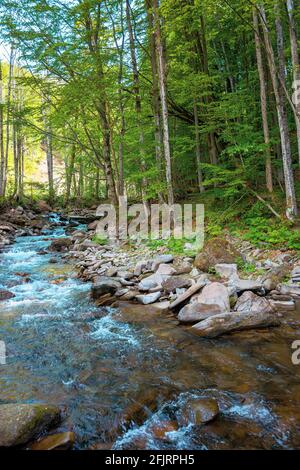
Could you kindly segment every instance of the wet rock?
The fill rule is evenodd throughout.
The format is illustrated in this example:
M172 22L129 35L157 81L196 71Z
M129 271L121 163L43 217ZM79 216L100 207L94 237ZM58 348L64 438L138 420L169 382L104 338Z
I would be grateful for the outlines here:
M54 239L51 243L50 248L49 246L49 251L54 252L62 252L68 250L72 244L72 240L69 238L57 238L59 239Z
M0 301L5 301L15 297L15 296L16 295L11 292L6 290L0 289Z
M175 421L166 421L155 424L151 425L150 429L149 430L155 439L168 441L169 439L167 435L167 433L177 431L178 429L178 423Z
M201 425L209 422L215 419L219 414L219 408L218 403L215 399L209 398L201 398L196 400L191 400L187 403L185 407L181 418L182 424L188 424Z
M72 432L66 432L50 435L36 442L30 446L30 450L68 450L72 448L74 444L75 440L75 434Z
M212 316L203 321L202 321L191 327L189 331L199 336L209 338L214 338L230 332L275 326L279 326L280 322L275 313L255 312L232 312L223 314Z
M191 280L183 277L177 277L174 276L168 279L167 279L162 282L162 286L165 292L170 293L176 290L176 289L187 288L191 286Z
M182 294L173 302L171 304L169 309L173 309L180 305L184 302L186 301L201 289L208 283L208 280L205 275L200 277L196 283L194 284Z
M50 264L57 264L58 262L59 261L55 258L50 258L49 261Z
M91 295L93 299L97 299L103 295L106 294L114 294L117 290L121 288L121 284L117 281L105 276L97 276L95 280L93 287L92 285Z
M257 295L251 291L245 291L238 300L235 306L234 310L238 312L264 312L268 313L270 312L274 312L274 309L269 301L265 298Z
M241 253L227 240L221 237L217 237L208 241L205 245L203 249L196 257L194 264L195 267L202 271L207 272L209 268L221 263L232 264L237 262L237 260L241 258Z
M155 302L160 298L161 294L160 290L159 292L155 292L150 294L142 295L137 295L136 298L139 303L146 305L151 304Z
M196 322L218 314L230 312L230 304L228 291L226 287L222 284L215 282L205 286L202 291L201 294L196 297L193 302L187 305L180 310L178 317L179 321L188 323L189 322Z
M0 447L8 447L15 446L27 443L30 440L35 438L42 432L57 424L60 421L61 415L59 408L55 406L49 405L16 404L15 404L8 404L4 405L0 405Z

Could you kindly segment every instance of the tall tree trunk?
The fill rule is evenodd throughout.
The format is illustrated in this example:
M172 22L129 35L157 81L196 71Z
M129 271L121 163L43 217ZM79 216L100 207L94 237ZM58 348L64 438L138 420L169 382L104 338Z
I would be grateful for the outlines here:
M203 178L201 167L201 149L200 138L199 125L199 121L197 103L196 99L194 97L194 115L195 127L196 149L196 156L197 172L198 186L201 193L204 193Z
M264 39L266 48L268 61L275 99L278 119L281 143L284 175L286 196L286 214L287 218L293 221L296 216L297 216L298 212L295 194L294 178L293 173L292 166L291 149L285 105L284 101L282 98L282 90L277 77L277 73L274 52L270 38L264 7L260 6L259 8L264 36ZM278 30L277 35L279 50L280 55L280 51L282 39Z
M299 163L300 165L300 95L300 62L298 48L298 43L296 25L294 15L295 8L294 5L294 0L286 0L287 7L289 23L289 28L291 48L291 53L293 69L293 84L295 100L296 114L295 119L296 123L297 135L298 153Z
M267 188L269 192L273 192L272 167L271 160L270 137L268 121L267 101L266 84L265 75L263 65L262 53L259 32L259 24L257 11L255 6L253 9L253 22L255 33L255 38L256 54L260 85L260 94L261 108L263 128L264 136L264 140L266 147L266 161L265 165L266 183Z
M170 146L169 129L168 115L166 82L165 69L165 60L163 47L161 33L160 15L158 10L159 6L159 0L153 0L153 8L155 32L157 58L160 94L162 112L163 136L163 141L166 172L166 178L168 194L168 205L174 205L174 196L172 176L172 167Z
M4 125L3 104L3 80L2 63L0 58L0 196L4 195L3 194L3 182L4 176L5 162L4 141Z
M154 28L153 13L151 10L151 0L146 0L145 2L146 6L148 23L149 35L150 60L151 64L152 80L152 107L154 119L154 128L155 150L156 162L159 174L159 182L163 181L163 167L162 162L163 158L162 154L163 144L163 134L161 121L160 108L160 99L159 92L158 71L156 51L156 45ZM163 196L159 191L158 195L160 203L164 203Z
M1 168L0 195L0 197L4 197L6 193L7 179L8 158L9 156L10 134L10 126L11 102L12 80L13 76L14 54L14 50L13 45L11 48L9 66L9 71L7 91L7 108L6 113L7 111L6 124L6 141L5 152L3 161L3 165Z

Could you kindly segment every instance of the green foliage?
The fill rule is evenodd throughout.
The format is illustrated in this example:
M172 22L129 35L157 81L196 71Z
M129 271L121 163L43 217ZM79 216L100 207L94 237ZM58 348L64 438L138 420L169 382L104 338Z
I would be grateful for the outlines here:
M106 237L102 237L99 235L95 235L92 239L93 242L99 244L97 245L103 246L107 244L108 242L108 238Z

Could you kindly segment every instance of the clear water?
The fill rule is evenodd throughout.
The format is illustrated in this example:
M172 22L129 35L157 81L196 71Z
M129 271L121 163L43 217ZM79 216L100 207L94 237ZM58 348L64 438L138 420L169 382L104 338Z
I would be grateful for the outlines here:
M53 403L62 407L66 417L58 430L73 430L76 435L76 449L96 448L107 442L117 449L149 448L157 449L300 448L300 367L291 364L291 343L300 337L298 312L288 318L282 328L256 332L240 333L213 341L201 340L190 335L186 328L178 327L176 319L162 314L151 315L141 307L121 311L106 308L98 309L90 300L90 285L76 280L73 266L64 262L60 255L37 254L50 244L50 239L64 236L64 227L57 227L46 235L18 238L15 244L0 254L0 289L7 289L16 294L14 298L0 303L0 339L7 343L7 364L0 366L0 403ZM201 396L217 398L221 409L220 418L201 428L184 421L186 403ZM160 428L175 421L176 427L162 435ZM54 255L58 258L58 264L48 263ZM59 219L53 214L52 222L58 223Z

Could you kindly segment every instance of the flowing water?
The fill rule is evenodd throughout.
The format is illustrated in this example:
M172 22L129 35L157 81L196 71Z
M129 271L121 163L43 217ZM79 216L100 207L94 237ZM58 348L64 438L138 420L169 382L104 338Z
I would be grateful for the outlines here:
M112 443L114 449L243 449L300 448L300 366L293 365L291 359L293 341L300 338L300 316L298 312L286 314L283 327L273 329L240 333L214 340L204 340L193 336L170 315L150 313L141 306L127 309L121 312L116 309L98 308L89 300L90 285L76 279L74 267L57 255L57 264L50 263L53 254L38 254L50 244L50 238L65 236L63 227L59 227L42 236L19 237L15 244L0 254L0 289L8 289L15 294L14 298L0 303L0 339L5 341L7 349L7 365L0 365L0 403L54 403L65 409L65 419L58 430L73 430L76 435L76 449L101 448L102 443ZM218 401L221 413L215 421L203 426L192 426L187 420L187 404L200 397L215 397Z

